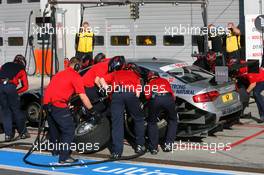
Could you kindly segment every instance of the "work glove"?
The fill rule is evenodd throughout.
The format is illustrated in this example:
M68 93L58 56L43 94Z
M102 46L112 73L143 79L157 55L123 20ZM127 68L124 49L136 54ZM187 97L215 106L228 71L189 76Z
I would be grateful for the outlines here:
M94 108L92 108L88 110L89 120L87 120L93 124L97 124L100 123L101 118L102 120L102 115L96 111L95 112Z

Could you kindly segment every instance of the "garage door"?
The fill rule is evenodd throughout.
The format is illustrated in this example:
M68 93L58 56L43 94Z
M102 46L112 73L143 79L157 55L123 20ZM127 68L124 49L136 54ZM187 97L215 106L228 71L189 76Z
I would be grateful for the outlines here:
M112 56L110 57L117 55L126 55L127 58L134 58L135 56L135 42L134 27L134 23L132 20L125 18L107 18L106 21L106 49L107 55Z
M18 54L20 54L24 55L26 42L26 22L24 21L12 21L8 22L5 22L4 25L5 29L4 34L4 38L5 56L5 62L13 60L14 56Z

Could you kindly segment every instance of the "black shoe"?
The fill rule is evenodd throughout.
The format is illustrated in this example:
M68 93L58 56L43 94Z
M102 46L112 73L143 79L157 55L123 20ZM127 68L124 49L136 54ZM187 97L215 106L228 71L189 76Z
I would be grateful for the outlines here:
M11 136L5 135L5 142L9 142L14 141L14 135Z
M69 164L75 163L79 161L78 159L75 159L71 157L67 158L69 159L64 160L60 160L59 163L62 164L68 163Z
M59 151L52 151L52 156L58 156L59 155Z
M24 133L20 135L20 139L25 139L30 138L30 134L27 132Z
M157 155L159 151L158 149L151 149L149 150L151 154L152 155Z
M113 160L119 160L121 158L121 154L115 153L113 153L110 155L110 159Z
M135 148L135 153L139 154L143 154L147 151L146 150L145 146L141 145L137 145L136 150Z
M172 148L173 150L172 145L173 144L165 144L161 146L164 153L165 152L172 152Z
M264 119L258 119L257 123L264 123Z
M3 134L4 132L3 126L4 125L0 124L0 134Z

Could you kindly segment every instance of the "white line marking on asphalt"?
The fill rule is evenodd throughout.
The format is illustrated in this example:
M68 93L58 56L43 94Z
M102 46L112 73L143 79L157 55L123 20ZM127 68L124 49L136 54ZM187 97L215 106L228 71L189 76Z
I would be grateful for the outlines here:
M0 163L0 169L2 169L14 171L18 171L31 173L35 173L49 175L54 172L43 170L28 168L26 168L15 166L1 165ZM75 174L66 173L60 172L56 172L56 175L77 175Z

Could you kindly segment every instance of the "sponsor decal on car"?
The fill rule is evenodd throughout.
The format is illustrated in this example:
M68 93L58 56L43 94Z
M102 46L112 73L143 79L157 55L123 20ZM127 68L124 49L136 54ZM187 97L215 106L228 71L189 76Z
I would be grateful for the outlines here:
M160 71L161 70L165 72L172 70L176 68L180 68L185 67L190 65L187 63L174 63L176 64L165 65L167 66L160 67Z
M177 93L175 94L183 94L194 95L194 90L186 89L186 85L179 85L173 84L171 85L172 89Z

